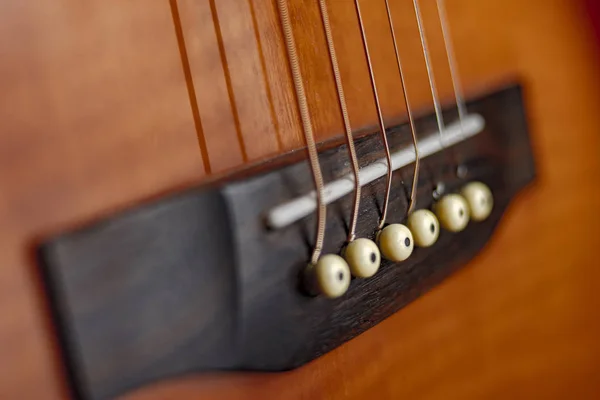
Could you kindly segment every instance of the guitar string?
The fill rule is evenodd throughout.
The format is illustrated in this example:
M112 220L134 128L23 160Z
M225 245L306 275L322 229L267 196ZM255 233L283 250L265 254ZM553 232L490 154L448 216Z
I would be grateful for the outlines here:
M405 76L404 72L398 47L397 37L396 37L391 8L389 4L389 0L385 0L386 10L394 47L397 65L401 81L404 99L407 111L415 154L415 166L409 205L407 212L407 216L412 212L415 206L419 178L420 164L420 158L418 146L418 141L414 117L408 96Z
M432 63L421 12L419 2L419 0L413 0L413 2L420 39L426 66L430 88L432 94L435 112L439 132L439 138L442 149L447 148L444 141L445 127L440 100L432 65Z
M354 0L355 8L357 13L363 46L364 51L367 61L371 85L376 107L381 137L384 147L387 163L387 178L384 202L382 208L382 213L379 225L380 230L384 227L386 222L391 189L393 172L391 154L386 132L383 116L381 109L379 97L376 84L373 67L368 44L366 32L362 16L359 0Z
M361 187L359 172L360 168L356 152L348 110L336 52L333 37L326 0L319 0L322 21L326 37L329 55L336 86L338 101L343 120L345 131L345 136L349 154L352 165L354 180L354 197L353 210L350 221L350 227L347 242L352 242L356 237L356 227L360 207Z
M324 184L323 178L319 162L319 158L313 131L312 123L298 57L295 40L288 8L287 0L278 0L279 11L282 24L291 71L292 72L298 107L300 112L304 136L307 148L312 176L316 191L317 213L317 220L315 242L311 260L312 264L316 264L320 257L324 241L326 220L326 205L323 198Z
M456 101L462 137L464 134L464 126L463 122L467 114L467 108L460 78L458 72L457 59L453 44L448 20L448 16L445 5L445 0L436 0L442 33L452 82Z

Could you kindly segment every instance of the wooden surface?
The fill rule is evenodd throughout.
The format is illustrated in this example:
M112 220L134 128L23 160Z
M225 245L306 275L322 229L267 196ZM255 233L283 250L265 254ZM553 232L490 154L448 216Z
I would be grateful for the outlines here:
M50 1L28 2L9 0L0 4L0 344L0 399L58 399L67 395L33 261L30 246L41 235L78 224L160 193L201 181L204 176L302 145L273 3L269 0L166 1L128 0ZM338 350L297 371L279 375L258 376L194 377L142 390L128 399L200 398L239 399L267 398L312 399L412 398L433 399L496 398L597 398L600 393L597 377L600 366L598 269L600 150L600 78L591 31L579 2L568 0L452 0L448 6L463 80L469 93L516 73L526 84L529 114L539 173L538 182L510 210L488 250L463 271L414 304ZM303 23L301 48L319 140L341 133L341 127L327 65L315 5L293 9ZM374 126L375 116L368 99L368 84L350 3L330 0L344 77L354 128ZM367 26L378 45L373 45L385 112L390 122L404 114L381 14L381 5L366 8ZM396 0L403 51L406 55L411 99L421 110L431 105L411 14L408 1ZM431 37L443 97L451 94L440 41ZM424 10L430 22L433 8L429 1Z
M78 399L103 400L164 380L196 373L222 371L285 371L297 368L331 351L394 314L470 262L488 243L512 199L535 179L535 168L523 106L521 87L511 86L470 103L469 109L485 119L484 131L452 147L467 172L464 177L456 177L456 167L448 169L449 151L441 151L422 160L423 169L417 194L417 208L432 209L434 184L441 181L450 193L473 181L486 182L494 195L494 210L484 222L471 222L464 231L457 234L442 230L434 247L416 248L409 259L399 264L384 260L372 279L354 279L345 295L337 299L307 296L301 282L311 248L305 244L316 221L309 217L276 232L264 226L264 211L289 201L298 193L309 193L314 186L306 160L288 162L285 166L255 173L247 172L245 178L177 193L50 239L40 251L40 261L53 307L72 388ZM346 243L348 218L353 207L353 196L346 196L330 207L323 254L339 254ZM374 239L373 223L378 221L386 183L383 178L364 187L357 237ZM412 174L412 165L394 172L387 221L402 222L408 209L407 189L402 179ZM325 178L330 181L350 174L345 145L337 145L319 155ZM379 135L371 134L355 141L358 158L372 162L385 158ZM389 130L389 143L393 152L413 147L407 124ZM419 130L433 133L438 128L433 114L417 121ZM436 133L428 139L439 140Z

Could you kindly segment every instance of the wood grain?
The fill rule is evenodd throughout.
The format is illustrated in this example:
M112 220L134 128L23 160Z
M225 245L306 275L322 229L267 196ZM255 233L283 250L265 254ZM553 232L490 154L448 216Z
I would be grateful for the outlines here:
M591 29L578 2L566 0L455 0L448 5L463 81L468 92L491 85L509 75L518 75L525 83L535 151L539 167L539 182L513 206L489 248L471 266L413 305L333 353L297 371L279 375L241 375L222 377L195 377L147 389L129 397L136 399L185 398L251 399L278 396L291 399L414 398L430 399L499 398L597 398L600 390L596 377L600 364L597 282L600 276L597 257L600 160L600 122L596 116L600 105L600 78ZM0 356L6 373L0 374L0 398L57 399L66 395L49 328L45 303L40 295L30 251L31 242L46 232L72 226L165 191L202 180L205 170L169 2L135 0L37 1L6 0L0 6L0 244ZM352 14L344 1L332 0L335 36L340 48L343 78L347 87L353 128L373 126L375 121ZM297 117L289 106L290 86L288 69L271 67L266 56L267 75L242 82L244 92L265 92L268 81L284 149L301 146L297 129L286 129ZM420 109L430 108L430 99L416 43L411 13L403 11L407 1L392 1L400 20L412 102ZM311 101L321 140L341 133L330 84L312 85ZM383 45L374 45L379 80L385 88L396 78ZM384 90L384 112L390 123L403 117L396 90ZM278 35L260 27L261 52L282 56ZM258 21L275 21L271 0L252 1ZM303 65L306 70L322 71L327 62L324 51L312 51L314 65ZM212 165L233 166L229 152L208 152ZM369 10L369 27L378 33L380 4ZM444 98L452 97L443 65L438 77ZM263 140L264 131L248 131L243 138L250 142ZM255 154L258 158L272 153L272 137L266 138L265 154ZM431 32L432 49L437 55L443 48ZM316 25L312 8L307 8L307 24ZM245 21L248 37L256 38L253 25ZM382 28L373 41L386 43ZM320 35L315 25L305 34ZM424 14L435 14L428 1ZM202 77L211 83L224 76Z
M198 131L199 140L206 143L204 152L209 160L210 171L216 173L242 164L246 159L237 112L231 98L231 85L229 77L225 72L222 61L222 47L219 41L220 36L213 21L213 9L210 3L184 0L170 2L173 11L175 24L180 23L182 36L178 38L184 71L189 71L188 86L192 111L197 114L198 123L201 127ZM210 86L210 91L206 90Z

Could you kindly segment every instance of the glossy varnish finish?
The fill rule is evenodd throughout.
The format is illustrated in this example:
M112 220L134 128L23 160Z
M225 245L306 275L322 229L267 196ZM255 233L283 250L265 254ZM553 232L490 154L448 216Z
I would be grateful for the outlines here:
M183 1L173 2L94 0L84 2L43 0L35 3L12 0L0 4L0 280L0 356L6 369L0 379L0 398L61 398L66 393L30 248L37 237L74 225L154 195L201 180L209 169L212 173L302 146L289 75L272 0ZM597 287L600 273L597 266L600 159L599 80L591 31L577 2L565 0L455 0L448 5L463 80L469 93L517 73L525 83L539 174L538 183L512 207L487 251L461 273L398 314L338 350L297 371L275 376L196 377L143 390L129 398L266 398L284 393L286 398L417 398L597 397L600 355ZM342 133L316 5L294 0L293 13L302 24L297 33L315 122L320 140ZM376 125L352 4L330 1L353 126L358 129ZM403 115L393 58L382 20L383 4L365 7L368 29L373 32L376 73L381 77L384 112L390 123ZM395 0L398 29L406 59L411 99L420 110L431 106L409 1ZM431 37L443 97L452 97L438 34ZM433 2L424 2L429 27L435 15Z

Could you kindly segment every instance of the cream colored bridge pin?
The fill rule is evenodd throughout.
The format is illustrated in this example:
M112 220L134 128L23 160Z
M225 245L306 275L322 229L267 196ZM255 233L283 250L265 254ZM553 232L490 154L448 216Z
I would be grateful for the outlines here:
M435 214L428 210L422 209L416 211L409 216L407 225L412 233L414 240L416 246L425 248L430 247L435 244L439 236L440 227L439 226L439 222Z
M349 287L351 278L349 266L343 258L334 254L330 254L321 257L316 264L309 264L306 271L311 286L310 289L329 298L336 298L340 297L346 293Z
M413 251L414 247L414 238L409 228L401 224L391 224L384 228L378 235L377 240L383 256L387 259L394 262L402 262L409 258Z
M363 238L359 238L349 243L342 253L348 265L352 275L358 278L369 278L376 274L379 269L381 261L381 257L379 249L373 241Z
M494 202L493 194L492 193L488 186L480 182L472 182L463 187L461 191L462 196L465 198L470 210L471 218L475 221L481 222L488 218L493 210Z
M467 226L470 218L469 215L469 205L463 196L456 194L448 194L441 198L434 206L434 210L443 228L451 232L462 232Z

